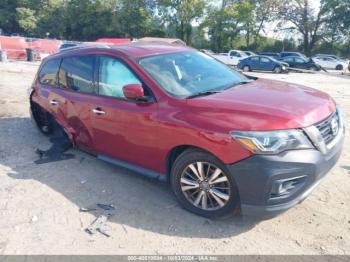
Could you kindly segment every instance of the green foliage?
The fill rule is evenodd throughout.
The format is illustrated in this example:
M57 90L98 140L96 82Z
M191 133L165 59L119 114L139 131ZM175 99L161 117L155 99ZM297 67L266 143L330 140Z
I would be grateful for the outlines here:
M206 1L202 0L158 0L158 10L161 16L164 20L163 23L168 25L168 30L171 32L175 32L174 36L184 40L187 44L191 44L192 38L192 27L193 22L197 22L199 18L203 15L206 4Z
M24 32L29 33L33 32L37 25L37 19L35 15L35 11L31 9L23 7L20 7L16 8L16 19L20 28L23 29Z
M308 54L319 52L336 53L342 55L350 55L350 1L338 0L320 0L320 9L311 6L312 0L0 0L0 28L7 33L19 33L28 36L44 37L48 35L53 38L87 41L91 41L101 37L120 37L139 38L145 36L170 37L183 39L187 44L200 48L209 48L217 52L227 51L232 48L258 51L301 50ZM266 28L278 24L277 32L282 32L287 27L291 27L290 32L295 34L295 39L274 40L263 36ZM298 38L302 41L297 44Z
M19 26L16 15L17 1L11 0L1 0L0 3L0 28L1 28L6 32L18 32L19 30Z
M139 38L145 35L150 31L151 21L151 14L147 7L145 0L135 0L131 1L127 0L122 0L118 3L116 11L117 13L117 17L116 21L120 24L121 32L124 32L123 36L134 38Z

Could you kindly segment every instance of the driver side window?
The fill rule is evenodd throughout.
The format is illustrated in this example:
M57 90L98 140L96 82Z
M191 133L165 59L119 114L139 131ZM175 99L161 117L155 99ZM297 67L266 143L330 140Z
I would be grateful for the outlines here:
M284 59L286 60L284 61L289 62L294 62L294 61L293 57L288 57Z
M304 60L300 58L295 58L295 62L298 63L304 63Z
M120 61L112 57L105 56L101 56L99 64L99 85L98 91L99 95L109 96L121 99L125 99L123 92L123 86L130 84L137 84L142 85L141 81L135 75L129 68Z

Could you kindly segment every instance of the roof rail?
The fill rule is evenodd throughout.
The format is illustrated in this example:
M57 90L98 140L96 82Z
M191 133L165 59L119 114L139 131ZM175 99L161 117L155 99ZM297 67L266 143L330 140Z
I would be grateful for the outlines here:
M79 44L75 46L69 47L59 50L59 54L60 53L68 51L80 49L89 48L93 47L94 48L111 48L111 46L110 45L102 44L86 44L82 43L84 44Z

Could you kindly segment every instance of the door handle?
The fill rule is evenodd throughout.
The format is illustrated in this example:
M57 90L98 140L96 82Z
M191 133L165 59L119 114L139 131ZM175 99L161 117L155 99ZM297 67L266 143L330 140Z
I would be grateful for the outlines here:
M92 112L98 115L102 115L107 113L99 108L95 108L97 109L92 109Z
M54 99L52 100L50 100L50 104L53 105L58 105L59 103L60 102Z

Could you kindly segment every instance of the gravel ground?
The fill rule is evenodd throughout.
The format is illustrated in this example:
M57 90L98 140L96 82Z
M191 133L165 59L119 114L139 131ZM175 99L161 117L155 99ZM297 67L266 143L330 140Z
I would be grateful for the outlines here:
M69 150L75 155L75 159L39 165L33 163L37 158L35 148L49 148L49 140L38 132L29 118L27 92L37 68L37 63L16 62L0 63L0 238L0 254L350 254L350 173L349 132L347 136L345 146L341 159L307 200L283 214L273 219L257 222L250 219L230 218L213 221L196 216L180 208L167 186L132 173L112 166L82 152ZM345 77L335 77L323 74L281 74L253 73L257 76L302 84L322 90L331 94L343 109L347 126L350 124L350 80ZM116 213L108 223L109 239L101 234L89 235L83 230L98 216L95 212L79 213L79 207L93 205L97 203L107 203L116 205Z

